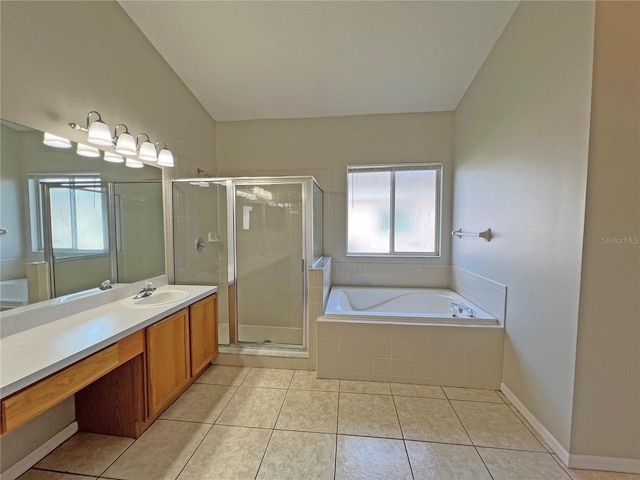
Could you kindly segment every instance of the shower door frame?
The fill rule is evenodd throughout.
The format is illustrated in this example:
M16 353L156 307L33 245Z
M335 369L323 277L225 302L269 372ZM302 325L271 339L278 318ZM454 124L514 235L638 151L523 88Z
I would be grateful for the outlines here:
M309 297L308 288L308 268L313 257L313 247L312 243L313 235L313 185L317 183L313 177L307 176L276 176L272 177L236 177L227 179L227 199L228 217L233 220L232 224L228 225L229 243L233 248L229 250L229 263L233 265L234 304L234 327L232 332L230 327L230 344L240 346L244 348L258 348L299 350L306 351L308 347L308 301ZM240 325L239 314L237 239L236 230L238 221L236 203L236 187L249 185L263 186L274 185L300 185L302 197L301 204L302 248L301 271L303 284L302 289L302 344L285 344L275 343L268 344L245 342L239 341L238 329Z

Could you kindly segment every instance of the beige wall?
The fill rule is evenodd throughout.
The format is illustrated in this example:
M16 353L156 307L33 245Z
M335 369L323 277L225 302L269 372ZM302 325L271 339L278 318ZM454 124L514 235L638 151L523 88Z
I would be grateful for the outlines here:
M196 165L207 170L215 170L214 121L132 21L115 1L93 2L2 2L1 7L1 84L1 114L3 118L43 131L51 131L76 141L86 139L86 135L72 130L67 126L68 122L85 123L89 110L97 110L112 128L118 123L126 123L132 133L147 132L154 141L164 140L175 155L177 163L189 163L194 176Z
M490 243L471 238L454 239L452 258L454 265L508 286L503 382L567 450L570 441L584 209L587 167L593 38L594 4L583 2L521 2L491 53L456 110L454 205L453 221L456 226L475 232L490 226L495 236Z
M165 169L166 176L194 176L197 167L215 172L215 123L209 115L116 2L0 2L1 30L1 82L0 113L3 118L20 124L66 136L75 141L87 139L84 135L67 128L67 122L84 123L89 110L97 110L112 127L117 123L126 123L132 133L147 132L153 140L164 140L175 155L176 169ZM50 438L52 433L68 425L69 415L54 415L32 421L28 428L29 442L2 442L2 471L6 470L15 460L23 457L32 447Z
M571 454L640 459L640 172L640 2L597 2L596 13L591 126L581 287L574 411Z
M425 274L415 268L416 264L431 265L448 265L450 261L450 242L447 234L451 229L450 213L452 164L453 113L436 113L358 116L285 120L271 120L232 122L220 122L216 123L218 169L220 174L314 175L324 190L325 222L324 253L334 258L334 269L340 269L340 264L381 265L400 264L394 273L404 282L421 281L409 277ZM374 263L369 259L347 258L345 254L346 240L346 172L348 164L377 163L398 163L402 162L440 162L444 163L443 223L442 256L436 259L419 260L413 259L377 259ZM374 282L378 276L369 274L367 280ZM446 274L442 284L448 285Z

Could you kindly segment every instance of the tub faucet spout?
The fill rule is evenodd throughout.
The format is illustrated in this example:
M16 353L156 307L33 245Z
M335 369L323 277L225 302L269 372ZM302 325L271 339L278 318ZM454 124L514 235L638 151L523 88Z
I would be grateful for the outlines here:
M476 312L472 308L465 306L467 305L452 302L450 305L450 312L453 317L457 317L465 313L468 317L472 318L476 317Z

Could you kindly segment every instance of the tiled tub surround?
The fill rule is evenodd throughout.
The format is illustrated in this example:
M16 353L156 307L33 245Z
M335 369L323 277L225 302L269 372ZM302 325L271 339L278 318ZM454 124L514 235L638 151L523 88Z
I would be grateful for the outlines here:
M477 480L506 479L555 480L639 480L637 475L566 469L511 404L496 391L316 379L315 372L212 366L162 416L150 429L137 440L93 434L77 434L27 473L20 480L158 479L177 480L236 479L318 479L335 480L358 479L460 479Z
M498 389L502 378L503 346L504 329L500 326L457 325L366 323L355 321L332 321L323 317L318 320L318 378L407 383L416 384Z
M504 325L506 320L506 310L507 288L506 286L458 267L451 265L451 289L482 308L498 319L499 323Z
M319 378L404 382L408 383L498 389L502 378L503 348L507 287L459 268L447 266L442 278L450 278L452 290L473 302L499 320L497 325L406 325L377 323L369 325L358 320L344 322L322 317L317 321L317 368ZM346 281L354 278L342 278Z

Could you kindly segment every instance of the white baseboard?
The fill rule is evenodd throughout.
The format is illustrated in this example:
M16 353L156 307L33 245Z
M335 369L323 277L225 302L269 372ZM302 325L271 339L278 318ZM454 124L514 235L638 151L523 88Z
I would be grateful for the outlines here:
M503 382L500 387L500 390L517 409L531 425L552 450L555 452L565 465L568 465L570 454L560 443L544 426L524 405L508 387Z
M500 390L519 411L547 444L558 456L563 463L570 468L590 470L598 470L636 474L640 474L640 459L632 459L612 457L605 457L585 455L570 454L560 443L524 405L516 396L505 384L501 384Z
M9 468L1 474L3 480L15 480L54 450L72 436L78 431L78 423L75 421L58 433L18 462Z
M591 470L599 470L626 473L640 474L640 459L630 459L610 457L605 457L585 455L570 454L569 463L568 467L573 468Z

